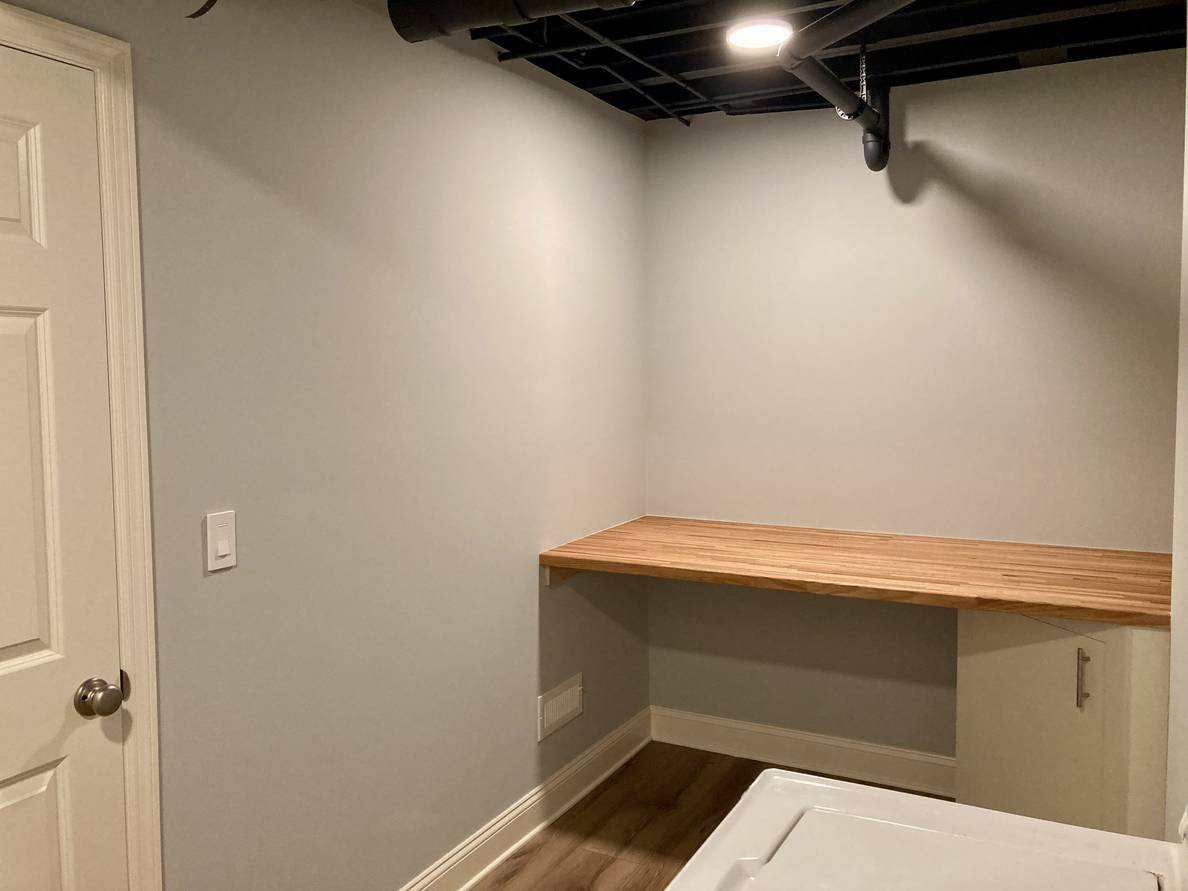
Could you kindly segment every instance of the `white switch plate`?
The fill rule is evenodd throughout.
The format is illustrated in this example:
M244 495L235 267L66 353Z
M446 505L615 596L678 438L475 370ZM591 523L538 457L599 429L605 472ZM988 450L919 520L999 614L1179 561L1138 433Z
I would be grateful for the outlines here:
M234 510L207 514L205 518L205 535L206 569L211 572L230 568L237 565L236 535L236 519Z

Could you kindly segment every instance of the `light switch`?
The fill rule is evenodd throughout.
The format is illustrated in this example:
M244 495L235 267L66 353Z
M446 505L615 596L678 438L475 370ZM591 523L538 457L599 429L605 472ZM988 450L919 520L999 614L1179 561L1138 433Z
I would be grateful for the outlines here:
M234 510L206 514L205 526L206 569L211 572L230 568L236 566L236 519Z

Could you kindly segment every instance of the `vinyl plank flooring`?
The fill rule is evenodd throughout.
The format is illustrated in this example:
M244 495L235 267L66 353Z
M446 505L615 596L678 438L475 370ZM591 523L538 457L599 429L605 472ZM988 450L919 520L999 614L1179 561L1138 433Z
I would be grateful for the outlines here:
M679 788L692 782L705 757L721 757L678 747L652 743L547 828L536 836L476 886L471 891L520 891L548 888L583 890L590 886L573 877L564 878L576 862L584 869L588 864L581 852L586 851L610 858L636 834L647 820L663 812L664 803L679 794ZM690 753L684 757L672 758L669 750Z
M597 876L592 891L651 891L665 888L675 877L685 862L672 858L654 857L646 862L616 858Z
M662 891L730 810L759 773L771 765L743 759L653 742L551 825L540 832L475 885L472 891Z

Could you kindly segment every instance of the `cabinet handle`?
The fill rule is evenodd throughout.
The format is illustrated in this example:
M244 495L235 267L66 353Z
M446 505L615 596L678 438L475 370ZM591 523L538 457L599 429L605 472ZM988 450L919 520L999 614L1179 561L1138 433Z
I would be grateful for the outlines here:
M1077 660L1076 665L1076 707L1083 710L1085 701L1090 697L1090 693L1085 690L1085 665L1091 661L1091 657L1085 652L1084 648L1078 647L1076 653Z

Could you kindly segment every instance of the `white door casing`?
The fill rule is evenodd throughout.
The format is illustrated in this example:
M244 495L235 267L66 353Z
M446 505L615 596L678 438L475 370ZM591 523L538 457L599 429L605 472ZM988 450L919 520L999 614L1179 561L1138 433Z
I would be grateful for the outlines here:
M153 890L161 888L156 676L136 182L129 48L127 44L0 3L0 355L0 502L0 710L19 719L5 722L0 746L0 889ZM118 683L121 666L131 679L129 700L115 717L85 719L74 711L71 694L80 682L96 674Z

